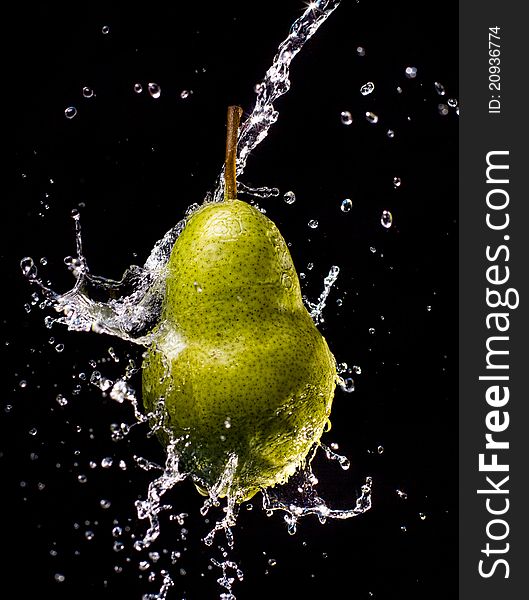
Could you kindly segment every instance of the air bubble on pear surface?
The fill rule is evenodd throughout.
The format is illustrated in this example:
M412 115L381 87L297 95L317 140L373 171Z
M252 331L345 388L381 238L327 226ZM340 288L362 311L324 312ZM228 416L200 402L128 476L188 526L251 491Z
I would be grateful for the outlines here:
M451 108L456 108L458 104L458 103L457 99L451 98L446 101Z
M61 583L65 581L65 577L63 574L57 573L54 576L55 581Z
M412 66L408 66L405 70L405 74L407 78L412 79L416 78L417 74L417 68Z
M392 214L389 210L385 210L382 212L381 219L381 223L384 228L388 229L392 226L393 218Z
M396 176L393 179L393 186L396 188L400 187L402 183L402 181L400 177Z
M391 139L393 139L395 137L395 133L393 129L388 129L387 133L387 137Z
M148 89L149 93L152 97L156 99L160 98L161 94L161 88L159 84L153 82L149 82L151 83L148 83Z
M346 213L350 212L350 211L352 207L352 203L351 199L347 198L341 202L340 208L342 212Z
M363 96L366 96L370 94L374 91L375 87L374 83L370 81L361 86L360 91Z
M110 32L110 27L107 25L103 25L105 26L102 26L101 30L104 35L108 35Z
M374 124L378 123L379 119L378 115L370 111L367 111L365 114L366 119L369 123Z
M94 92L93 89L87 86L84 86L82 89L82 94L84 98L90 98L94 96Z
M68 106L64 111L65 117L68 119L72 119L77 115L77 111L76 107L72 106Z
M366 52L365 48L361 46L358 46L356 50L357 54L357 55L362 57L365 56Z
M308 226L312 229L317 229L319 224L318 221L318 220L313 219L308 222Z
M342 124L347 125L351 125L353 121L353 119L350 111L342 111L340 115L340 117Z
M181 91L180 96L181 99L187 99L194 93L192 92L194 91L185 89Z
M444 116L448 115L449 111L449 109L447 105L443 103L440 103L438 106L438 111L440 115Z
M134 84L133 89L135 93L140 94L143 90L143 86L141 85L142 84L138 82Z

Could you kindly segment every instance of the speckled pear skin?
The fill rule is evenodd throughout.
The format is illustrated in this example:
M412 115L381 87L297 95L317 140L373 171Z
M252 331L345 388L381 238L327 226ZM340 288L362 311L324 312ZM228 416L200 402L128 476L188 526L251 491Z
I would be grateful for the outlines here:
M182 463L200 487L211 488L221 477L230 456L235 452L238 461L232 488L240 499L247 499L260 489L284 482L304 461L314 443L319 440L329 417L336 381L336 368L334 358L303 304L298 277L286 244L275 224L258 210L245 202L233 201L204 205L192 215L175 244L169 261L162 318L157 340L147 353L143 367L143 400L148 411L163 397L167 415L167 425L176 437L187 437L180 449Z

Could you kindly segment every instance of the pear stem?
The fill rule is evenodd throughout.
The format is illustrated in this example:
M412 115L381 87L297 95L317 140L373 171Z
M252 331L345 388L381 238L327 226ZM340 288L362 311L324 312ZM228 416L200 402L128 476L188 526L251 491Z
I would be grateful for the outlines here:
M227 112L227 125L226 148L224 179L224 201L228 201L237 199L236 166L237 142L240 119L243 113L243 109L239 106L229 106Z

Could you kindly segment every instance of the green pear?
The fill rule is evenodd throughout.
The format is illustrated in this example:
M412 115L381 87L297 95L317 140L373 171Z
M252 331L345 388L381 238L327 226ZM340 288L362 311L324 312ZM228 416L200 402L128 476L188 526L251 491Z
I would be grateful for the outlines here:
M228 463L236 456L238 461L228 488L220 492L235 494L239 501L247 499L261 489L285 482L308 458L311 449L320 438L328 422L337 377L334 357L303 304L299 281L288 247L274 223L257 209L239 199L204 205L192 215L174 245L167 267L166 291L156 339L146 355L143 367L143 398L145 407L151 411L162 399L165 409L165 426L179 442L177 447L183 469L191 474L198 488L209 490L220 481ZM169 436L161 430L161 438L166 444Z

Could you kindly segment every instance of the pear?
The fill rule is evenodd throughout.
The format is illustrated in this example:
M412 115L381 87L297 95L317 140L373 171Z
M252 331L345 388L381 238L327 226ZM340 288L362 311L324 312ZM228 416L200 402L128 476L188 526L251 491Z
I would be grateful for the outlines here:
M226 201L204 205L191 216L173 247L167 267L166 289L161 320L154 343L146 354L143 367L143 402L148 411L164 403L165 423L160 435L165 444L170 437L179 440L177 447L183 469L191 474L199 490L211 490L222 480L228 464L236 465L222 494L232 493L239 501L248 499L261 489L283 483L306 462L328 423L337 377L334 357L303 304L299 281L288 247L274 223L254 207L236 199L233 142L226 159ZM232 122L230 138L237 129Z

